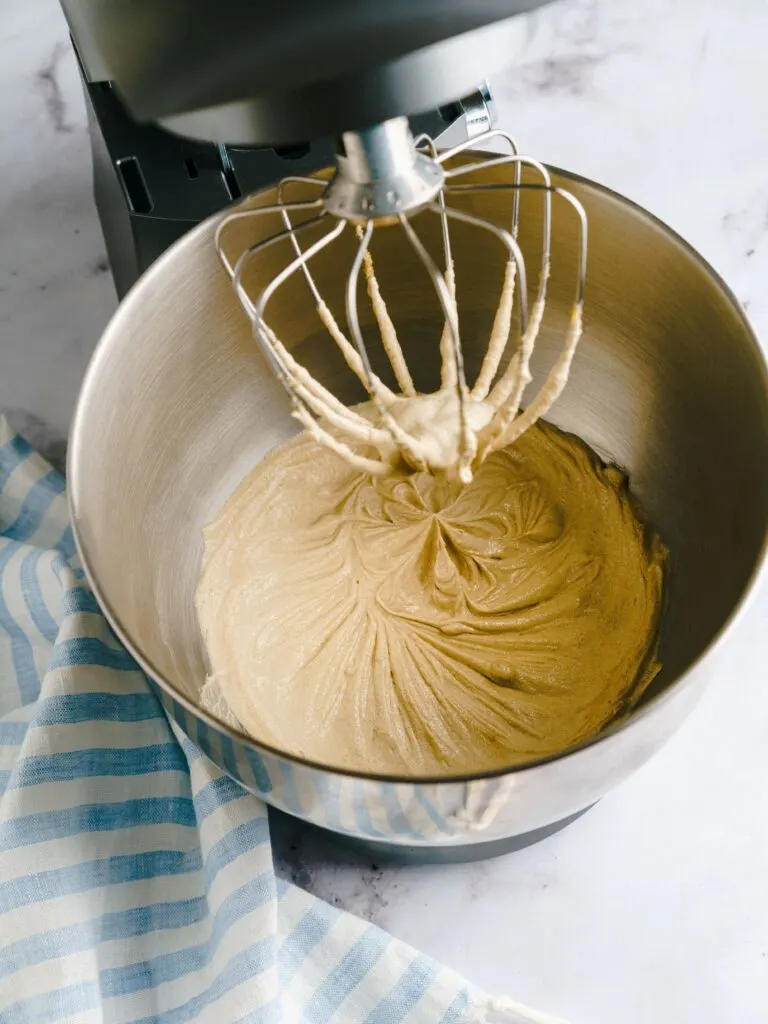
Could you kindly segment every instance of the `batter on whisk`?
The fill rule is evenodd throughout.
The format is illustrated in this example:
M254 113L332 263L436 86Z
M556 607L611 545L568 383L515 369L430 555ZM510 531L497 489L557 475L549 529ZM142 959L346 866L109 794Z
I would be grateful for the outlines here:
M409 775L483 771L553 754L591 735L633 705L657 672L656 639L661 607L665 546L638 518L623 473L603 464L581 440L537 423L508 448L489 455L467 487L440 475L404 471L376 477L354 468L305 433L271 453L243 483L205 533L205 561L197 595L198 613L213 670L202 699L260 740L305 758L348 769Z

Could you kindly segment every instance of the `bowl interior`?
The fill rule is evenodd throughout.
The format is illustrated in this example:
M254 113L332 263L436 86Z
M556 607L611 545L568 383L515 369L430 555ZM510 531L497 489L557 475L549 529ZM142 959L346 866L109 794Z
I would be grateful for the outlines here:
M629 471L633 490L671 550L671 566L661 647L664 668L652 692L666 689L702 654L737 606L763 553L768 517L768 407L765 367L753 336L733 298L698 256L647 213L598 186L560 175L587 208L590 236L585 330L565 393L547 417ZM70 450L70 492L75 526L90 576L123 637L158 679L193 699L205 678L206 662L193 602L202 551L201 531L239 482L267 451L296 432L285 393L269 371L213 248L214 220L185 235L141 280L114 315L91 364L80 400ZM432 286L395 228L375 232L373 250L377 274L418 386L436 383L440 318ZM490 233L459 224L452 230L463 341L470 379L482 358L500 291L505 251ZM346 402L361 397L333 344L320 326L306 285L298 274L270 302L268 320L301 361ZM576 283L578 223L566 203L556 201L549 301L536 353L532 391L557 356ZM343 291L355 243L350 232L312 264L320 290L343 326ZM541 233L542 193L531 191L523 195L520 239L528 268L530 297L535 291ZM460 199L463 208L509 225L510 196L498 191ZM281 227L277 218L243 221L226 236L232 254ZM245 284L255 289L285 265L291 252L278 244L252 264ZM439 221L424 213L416 223L431 252L440 257ZM372 317L361 288L360 311L365 334L374 339ZM272 189L252 199L252 204L275 201ZM490 170L485 180L503 181L503 171Z

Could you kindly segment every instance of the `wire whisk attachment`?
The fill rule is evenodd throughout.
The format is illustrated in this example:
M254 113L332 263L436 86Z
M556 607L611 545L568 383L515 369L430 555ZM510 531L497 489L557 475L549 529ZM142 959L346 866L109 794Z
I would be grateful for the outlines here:
M404 465L415 471L442 473L468 484L482 461L492 452L509 445L550 409L565 387L582 328L587 256L587 218L582 205L571 193L554 184L546 166L520 154L513 137L495 128L440 153L429 137L412 138L405 118L398 118L362 132L344 134L332 180L296 176L282 179L273 205L233 212L222 220L216 234L217 251L266 356L291 399L293 415L313 437L365 473L386 474ZM376 274L371 245L374 230L400 230L431 280L442 314L434 338L440 354L440 386L430 393L418 393ZM505 252L504 279L485 354L475 381L467 382L461 338L451 226L460 222L497 238ZM267 309L276 292L296 273L304 276L319 318L370 399L369 406L349 408L297 361L267 321ZM523 409L524 394L532 379L530 364L545 311L551 268L553 201L563 204L577 220L578 240L574 295L560 352L538 392ZM345 286L346 333L320 294L311 266L313 260L346 233L354 234L354 255ZM527 271L518 239L521 193L540 192L542 237L536 289L529 309ZM279 214L283 229L245 249L233 263L221 243L234 220ZM257 295L251 295L243 283L245 268L270 246L287 239L295 256ZM384 349L397 387L388 386L374 371L360 324L358 291L362 277ZM512 196L508 229L450 204L460 196L501 190ZM439 219L443 266L437 264L413 224L414 216L426 212ZM504 144L510 152L457 162L457 158L489 143ZM316 198L293 202L283 199L288 186L298 184L318 189ZM511 168L509 182L483 182L482 171L503 165ZM308 232L327 227L319 239L303 246ZM523 180L523 167L534 173L536 181ZM310 215L294 225L295 215ZM518 341L510 355L513 333ZM517 311L518 332L512 332Z

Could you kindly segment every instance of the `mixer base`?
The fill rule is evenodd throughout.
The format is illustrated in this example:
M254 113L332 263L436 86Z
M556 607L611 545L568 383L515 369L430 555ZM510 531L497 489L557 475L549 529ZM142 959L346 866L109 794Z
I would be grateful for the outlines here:
M465 863L493 858L521 850L555 834L585 814L595 804L547 826L519 835L484 842L469 844L430 846L404 845L361 839L332 832L307 823L294 821L292 826L301 828L303 844L311 836L318 838L321 847L329 843L338 849L353 853L366 860L392 862L417 865ZM270 809L271 819L286 817L279 812Z

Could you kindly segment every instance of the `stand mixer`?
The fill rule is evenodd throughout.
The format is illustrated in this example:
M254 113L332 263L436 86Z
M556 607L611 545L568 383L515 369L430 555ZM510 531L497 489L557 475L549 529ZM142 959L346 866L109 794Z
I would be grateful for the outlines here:
M219 147L295 147L323 135L335 136L336 173L330 185L305 164L290 179L250 198L229 217L214 217L190 231L141 277L106 330L84 381L69 448L69 489L73 528L91 586L121 640L150 677L167 712L215 763L273 806L376 849L418 859L470 859L524 846L565 825L641 765L682 723L712 672L710 650L753 585L764 551L768 490L752 464L767 451L765 371L756 341L733 295L704 261L654 217L603 187L522 159L512 141L488 125L488 95L470 91L505 63L534 1L407 0L245 5L229 0L191 6L181 0L62 0L87 78L112 82L132 117ZM296 434L296 418L384 472L397 460L469 476L487 449L509 440L558 396L579 334L586 263L583 207L590 220L589 327L568 385L549 418L629 472L639 499L673 553L672 581L660 652L664 670L638 713L553 758L490 774L418 778L342 772L254 740L199 706L207 663L194 610L203 530L247 472L273 448ZM445 404L452 424L447 451L426 450L425 417L395 415L415 399ZM414 118L472 96L446 116L489 130L442 152L439 134ZM539 395L518 411L535 338ZM472 415L502 382L503 399L484 422ZM380 419L361 424L351 413L368 394ZM505 144L501 156L471 152L485 142ZM406 252L414 281L402 280ZM254 332L269 364L254 350Z

